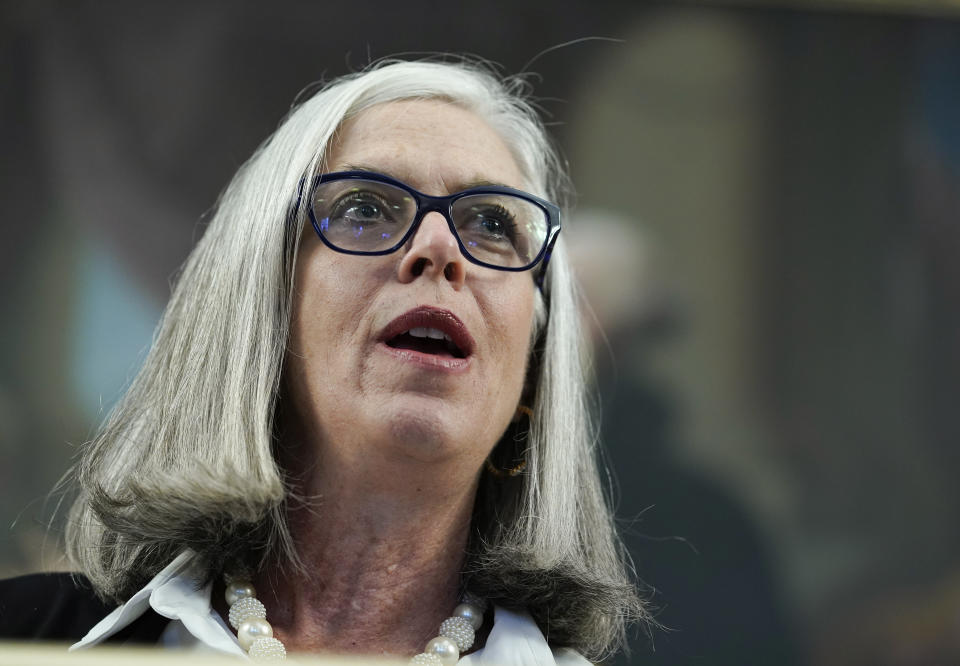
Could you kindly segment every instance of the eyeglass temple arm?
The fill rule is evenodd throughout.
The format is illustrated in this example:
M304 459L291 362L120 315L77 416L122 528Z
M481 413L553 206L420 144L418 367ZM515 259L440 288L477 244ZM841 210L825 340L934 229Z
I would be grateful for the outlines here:
M543 283L545 279L546 272L554 245L559 235L559 228L556 233L554 233L547 246L543 257L540 263L540 268L536 276L535 281L536 286L543 292Z

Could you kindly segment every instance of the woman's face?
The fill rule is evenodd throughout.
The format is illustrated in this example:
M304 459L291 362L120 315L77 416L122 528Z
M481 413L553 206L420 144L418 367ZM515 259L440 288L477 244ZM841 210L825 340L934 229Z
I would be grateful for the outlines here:
M372 463L439 463L473 476L514 415L524 383L533 319L535 289L530 272L511 273L474 265L464 258L442 214L427 213L414 237L396 253L383 256L352 256L330 250L306 224L297 260L293 315L285 378L301 432L320 446L327 463L367 467ZM447 195L485 182L524 189L525 181L505 142L477 115L449 103L436 100L413 100L376 105L344 123L327 153L326 172L360 169L389 175L429 195ZM423 339L423 330L408 334L411 329L431 329L449 336L459 349L451 352L446 341Z

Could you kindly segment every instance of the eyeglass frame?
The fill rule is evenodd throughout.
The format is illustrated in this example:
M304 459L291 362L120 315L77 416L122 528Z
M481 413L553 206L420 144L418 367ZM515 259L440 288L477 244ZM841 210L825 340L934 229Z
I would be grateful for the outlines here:
M457 242L461 255L471 263L496 270L519 272L533 270L539 262L541 268L534 278L535 285L542 291L546 271L553 248L561 228L559 206L521 190L499 185L487 185L470 188L445 196L427 195L396 179L376 172L352 170L322 174L315 177L310 190L307 207L312 226L322 242L332 250L345 254L367 256L380 256L394 253L415 235L425 215L430 212L438 212L444 217L452 234ZM324 236L314 212L313 201L316 190L323 183L342 180L365 180L382 183L396 187L410 194L416 203L416 214L407 231L395 245L387 249L374 251L350 250L336 246ZM461 198L480 194L509 195L525 200L542 210L547 215L547 231L543 244L535 258L525 266L515 267L500 266L482 261L470 255L456 229L451 213L454 202ZM301 180L301 196L303 188Z

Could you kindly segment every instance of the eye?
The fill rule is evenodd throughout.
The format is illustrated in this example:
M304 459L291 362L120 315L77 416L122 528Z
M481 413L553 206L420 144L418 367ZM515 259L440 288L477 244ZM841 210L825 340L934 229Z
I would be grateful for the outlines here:
M348 212L352 212L359 217L371 218L376 217L379 211L377 207L372 204L362 204L349 209Z
M506 232L506 226L502 220L497 218L487 216L482 218L480 222L482 229L491 235L498 236L503 236Z
M365 192L357 192L345 197L338 202L333 211L333 217L352 223L368 223L388 222L392 221L387 208L373 193Z
M480 262L511 268L518 268L530 264L543 245L548 225L547 215L535 203L511 193L491 192L466 193L453 203L451 213L464 250L472 258Z
M491 205L482 207L477 207L472 211L474 215L469 231L485 238L490 241L509 240L515 235L517 225L511 213L501 205Z

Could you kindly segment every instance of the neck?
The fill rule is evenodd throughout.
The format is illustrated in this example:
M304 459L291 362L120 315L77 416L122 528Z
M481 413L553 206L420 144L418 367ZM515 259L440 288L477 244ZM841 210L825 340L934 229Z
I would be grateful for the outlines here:
M405 480L402 484L370 483L371 470L339 465L345 461L326 460L323 465L298 465L294 468L312 471L298 482L297 494L308 499L288 512L288 523L304 568L295 571L288 567L271 567L259 575L256 586L276 635L292 651L409 655L419 652L458 603L460 573L467 541L476 487L475 477L457 482L410 460L409 469L392 469L392 478Z

